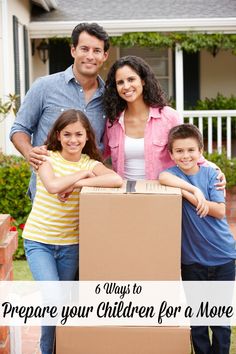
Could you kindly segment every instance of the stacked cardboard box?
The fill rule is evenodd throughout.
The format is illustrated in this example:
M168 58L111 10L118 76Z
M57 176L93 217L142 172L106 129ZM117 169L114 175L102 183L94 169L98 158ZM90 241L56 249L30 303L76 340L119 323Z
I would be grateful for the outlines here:
M189 331L187 328L169 327L115 327L57 327L57 354L64 354L68 353L72 354L190 354L189 335Z
M165 280L180 280L181 214L181 195L180 190L159 185L157 181L139 181L124 184L123 188L113 189L84 188L80 198L80 261L79 268L80 280L148 280L152 281ZM57 335L57 353L62 354L66 352L82 354L189 354L189 329L176 327L104 327L96 327L58 328Z

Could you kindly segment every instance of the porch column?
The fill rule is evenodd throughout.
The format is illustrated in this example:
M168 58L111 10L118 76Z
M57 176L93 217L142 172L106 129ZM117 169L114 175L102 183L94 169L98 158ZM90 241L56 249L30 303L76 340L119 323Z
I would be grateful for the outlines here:
M9 58L12 58L9 54L9 44L11 41L9 40L10 36L8 28L9 25L8 20L9 15L8 12L8 0L4 0L0 3L2 7L1 9L2 17L1 21L2 23L2 53L3 69L3 89L2 87L3 101L4 101L11 91L10 86L10 65ZM10 129L14 119L11 112L1 124L1 128L4 132L4 139L3 148L7 154L11 154L13 151L13 146L9 139L9 135Z
M183 52L179 44L176 44L175 51L175 71L176 91L176 109L180 115L182 117L183 117L184 105L184 86L183 67Z

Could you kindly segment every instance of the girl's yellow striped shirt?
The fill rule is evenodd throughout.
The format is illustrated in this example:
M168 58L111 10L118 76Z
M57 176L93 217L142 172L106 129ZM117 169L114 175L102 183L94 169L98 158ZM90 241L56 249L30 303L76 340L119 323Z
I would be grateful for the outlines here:
M38 175L37 177L36 194L30 214L28 218L22 234L23 238L48 244L63 245L77 244L79 241L79 189L76 187L66 202L60 202L56 195L48 193ZM93 170L93 169L99 161L92 160L87 154L82 154L80 160L77 162L72 162L64 159L59 152L54 152L50 151L50 161L53 167L54 172L56 176L63 176L82 170Z

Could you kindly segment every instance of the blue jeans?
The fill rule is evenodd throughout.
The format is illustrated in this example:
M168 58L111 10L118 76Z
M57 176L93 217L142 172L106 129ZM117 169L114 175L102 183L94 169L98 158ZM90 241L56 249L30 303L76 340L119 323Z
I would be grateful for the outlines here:
M211 343L207 326L191 326L191 335L192 343L194 348L195 354L229 354L230 348L230 342L231 330L229 326L211 326L212 334L212 343ZM182 280L187 281L231 281L235 280L235 261L233 260L225 264L217 266L212 266L208 267L200 264L181 265Z
M74 280L78 266L79 252L79 245L51 245L29 240L25 239L24 244L25 252L28 263L34 279L38 281L45 281ZM52 354L54 349L55 335L55 326L42 326L41 333L40 346L42 354Z

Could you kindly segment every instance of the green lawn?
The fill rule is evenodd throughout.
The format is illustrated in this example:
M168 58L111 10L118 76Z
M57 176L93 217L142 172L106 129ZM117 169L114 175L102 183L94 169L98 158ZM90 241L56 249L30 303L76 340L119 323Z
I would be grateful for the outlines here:
M13 264L14 280L29 280L27 281L33 280L32 275L28 266L28 265L27 261L23 260L16 260L18 261L14 261Z
M234 327L232 328L232 332L231 347L230 354L235 354L236 352L236 327Z
M14 280L32 280L32 276L28 266L27 261L21 260L17 260L19 261L14 261L13 265L14 269ZM233 327L232 330L232 334L231 349L230 354L235 354L236 352L236 327Z

